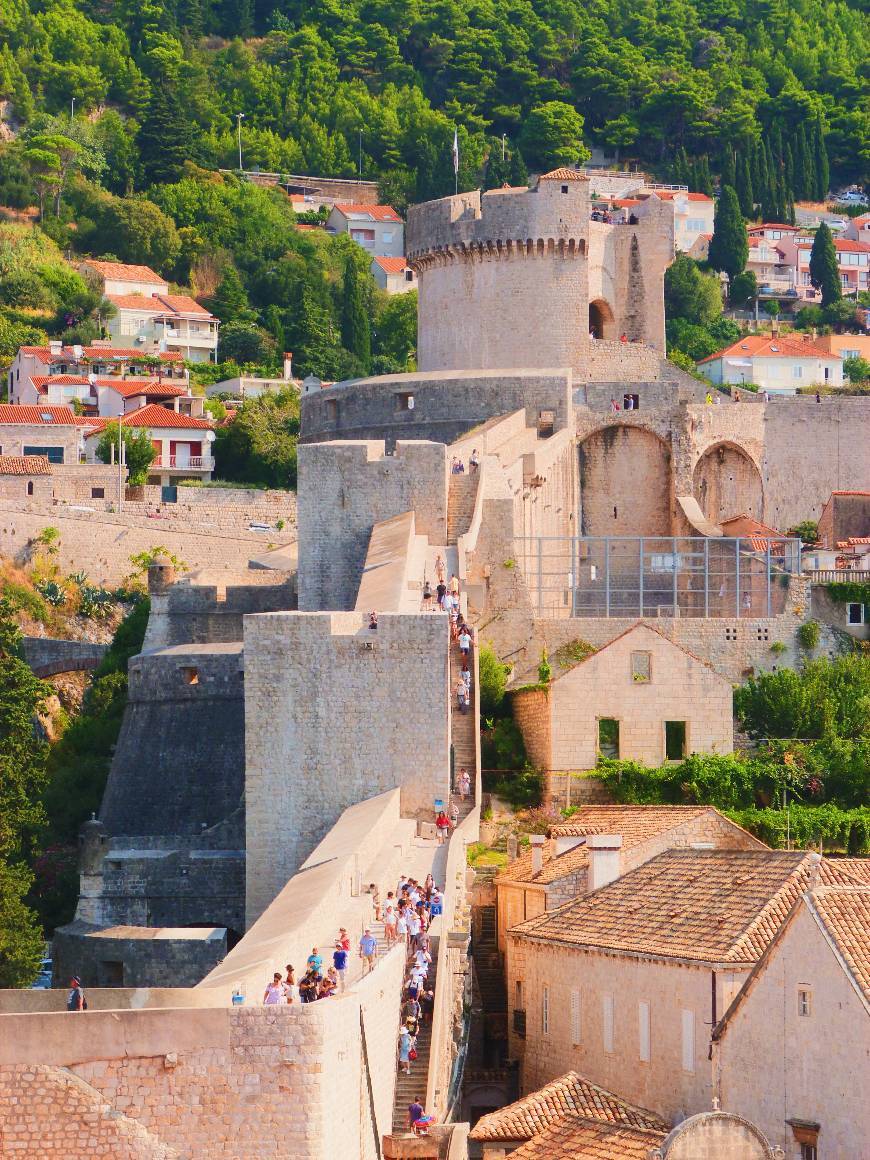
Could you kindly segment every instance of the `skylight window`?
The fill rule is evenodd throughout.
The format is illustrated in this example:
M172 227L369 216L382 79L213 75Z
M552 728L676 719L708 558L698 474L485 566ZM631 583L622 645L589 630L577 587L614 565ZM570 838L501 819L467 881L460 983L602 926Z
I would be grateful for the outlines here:
M53 415L49 412L41 412L40 417L41 421L45 423L49 423L53 422Z

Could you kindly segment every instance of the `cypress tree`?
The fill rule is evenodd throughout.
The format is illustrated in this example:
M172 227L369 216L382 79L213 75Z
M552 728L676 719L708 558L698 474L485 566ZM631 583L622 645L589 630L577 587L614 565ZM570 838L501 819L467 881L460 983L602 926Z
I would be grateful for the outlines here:
M810 257L809 268L811 284L822 293L821 304L826 307L840 300L842 293L836 253L831 231L826 223L822 221L816 232Z
M511 165L509 179L512 186L527 186L529 181L529 174L522 154L517 146L514 146L511 151L510 158Z
M750 154L750 172L751 184L753 192L753 200L756 205L762 200L763 188L764 184L761 171L761 165L762 151L758 142L753 142Z
M738 156L736 167L736 189L741 210L745 218L750 219L754 217L754 199L749 159L745 152Z
M727 273L730 282L744 270L748 256L748 244L746 227L735 190L729 186L724 186L716 206L713 235L710 243L708 259L712 268Z
M356 356L366 369L369 368L371 357L371 339L369 321L365 311L359 276L353 254L349 255L345 267L343 285L343 296L341 326L341 341L345 349Z
M176 93L170 85L154 80L147 113L136 139L145 178L148 184L171 183L179 180L190 151L190 120L183 115Z
M783 170L786 187L790 197L793 197L795 184L794 179L794 159L790 143L786 140L783 153Z
M714 193L714 187L708 157L705 153L701 159L699 165L699 191L704 193L711 198Z
M794 202L794 196L789 192L787 204L787 213L785 221L789 224L794 225L796 221Z
M829 162L822 127L821 117L817 117L814 130L814 156L816 175L816 199L823 202L828 195L830 180Z
M799 199L813 200L815 196L816 183L814 154L809 147L805 123L800 124L796 138L795 165L795 181L796 193Z
M721 166L720 177L720 183L722 187L729 186L736 189L737 183L735 158L730 146L726 146L724 152Z
M771 220L770 213L771 205L770 177L767 159L767 149L761 143L756 150L758 178L753 180L756 202L760 205L762 220Z

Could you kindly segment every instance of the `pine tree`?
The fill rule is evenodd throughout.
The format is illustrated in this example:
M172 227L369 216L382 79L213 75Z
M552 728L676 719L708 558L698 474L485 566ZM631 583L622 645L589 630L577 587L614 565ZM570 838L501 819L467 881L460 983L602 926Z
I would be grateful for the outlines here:
M729 186L736 189L737 184L735 156L730 146L726 146L724 151L720 174L720 183L722 187Z
M748 256L748 244L746 227L735 190L729 186L724 186L716 205L713 236L710 242L708 259L712 268L727 273L730 282L744 270Z
M177 181L181 176L190 151L190 121L183 113L174 89L165 83L154 81L147 112L137 138L137 142L144 174L148 184L171 183Z
M257 315L250 308L247 294L235 267L228 266L211 300L211 311L224 323L236 321L253 321Z
M737 179L736 190L741 210L745 218L750 219L755 217L753 190L750 171L750 164L748 154L744 153L738 156L736 168L737 172Z
M810 257L809 268L811 284L822 293L821 304L826 307L840 300L842 293L835 246L831 232L827 224L822 221L816 232Z
M344 348L356 356L367 370L371 359L371 338L369 321L365 311L359 276L354 256L350 255L347 260L344 273L341 327L341 340Z
M816 200L823 201L828 197L830 178L829 164L826 146L824 140L821 118L817 117L814 128L814 158L816 174Z

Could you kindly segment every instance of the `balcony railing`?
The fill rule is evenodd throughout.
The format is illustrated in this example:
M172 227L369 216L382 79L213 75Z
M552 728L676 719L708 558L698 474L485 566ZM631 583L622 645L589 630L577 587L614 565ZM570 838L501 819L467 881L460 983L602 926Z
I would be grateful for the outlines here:
M864 583L870 580L870 571L855 569L820 569L816 570L805 570L805 576L813 583L822 584L847 582Z
M209 456L192 456L186 457L175 455L168 456L158 456L152 461L151 468L186 470L212 470L214 466L214 459Z
M526 1009L513 1009L513 1030L520 1038L525 1038L526 1034Z

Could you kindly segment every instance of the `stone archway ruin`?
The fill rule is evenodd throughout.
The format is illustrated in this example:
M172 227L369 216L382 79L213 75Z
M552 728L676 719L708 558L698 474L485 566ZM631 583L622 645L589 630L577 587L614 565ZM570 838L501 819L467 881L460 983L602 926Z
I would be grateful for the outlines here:
M721 442L708 448L698 460L693 473L693 493L707 519L715 523L740 515L747 515L761 521L763 514L763 486L760 473L752 458L743 450L731 443Z
M611 340L616 337L615 319L612 309L605 299L599 298L589 303L589 335L599 340L605 339Z
M672 530L672 480L670 447L660 436L640 426L614 425L600 429L587 437L578 447L581 520L581 534L588 536L669 536Z

